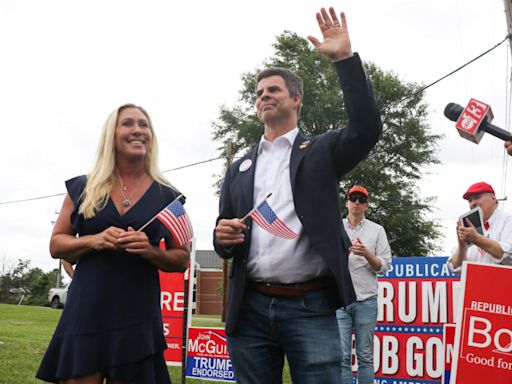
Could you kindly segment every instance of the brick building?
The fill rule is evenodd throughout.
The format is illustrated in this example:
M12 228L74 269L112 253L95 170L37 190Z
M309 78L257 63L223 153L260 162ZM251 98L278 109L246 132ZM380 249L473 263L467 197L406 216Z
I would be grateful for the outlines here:
M223 260L212 250L196 250L196 272L195 301L196 299L195 313L203 315L210 314L220 315L222 312L222 276Z

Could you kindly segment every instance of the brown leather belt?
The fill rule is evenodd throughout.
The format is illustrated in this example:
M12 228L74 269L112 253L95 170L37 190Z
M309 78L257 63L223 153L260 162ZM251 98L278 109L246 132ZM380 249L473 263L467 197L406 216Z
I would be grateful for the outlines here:
M305 292L327 288L332 285L333 279L329 277L323 277L315 279L303 283L287 284L264 282L248 280L248 284L249 288L264 295L280 297L303 297Z

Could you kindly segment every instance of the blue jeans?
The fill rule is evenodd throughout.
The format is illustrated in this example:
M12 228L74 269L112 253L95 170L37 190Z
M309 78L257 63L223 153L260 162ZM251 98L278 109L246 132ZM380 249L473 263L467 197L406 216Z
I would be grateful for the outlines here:
M358 371L358 384L374 384L374 369L373 358L374 354L373 345L373 341L378 309L377 304L377 296L363 301L358 301L351 304L345 308L338 309L336 313L338 322L341 339L342 359L341 358L342 378L342 384L348 384L353 382L352 373L352 331L355 330L355 341Z
M227 335L227 343L237 382L243 384L254 383L273 384L282 383L282 373L285 354L288 360L291 377L294 384L307 383L341 383L340 361L341 355L339 332L335 314L336 306L334 294L328 288L307 292L300 298L287 298L267 296L251 290L246 291L234 333Z

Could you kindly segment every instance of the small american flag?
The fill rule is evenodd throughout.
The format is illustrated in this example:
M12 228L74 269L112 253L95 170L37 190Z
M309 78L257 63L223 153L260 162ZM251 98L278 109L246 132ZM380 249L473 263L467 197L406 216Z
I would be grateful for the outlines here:
M250 213L250 217L260 226L265 230L274 235L281 238L288 239L296 239L300 236L292 231L284 222L280 220L272 209L269 205L266 200Z
M193 236L193 231L191 223L182 203L178 200L175 200L162 210L156 217L171 233L177 242L179 246L181 246L189 242Z

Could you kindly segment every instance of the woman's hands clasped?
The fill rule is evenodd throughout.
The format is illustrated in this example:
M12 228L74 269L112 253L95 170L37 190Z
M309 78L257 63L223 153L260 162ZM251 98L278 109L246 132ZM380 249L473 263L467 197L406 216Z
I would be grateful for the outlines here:
M117 246L125 250L126 252L136 254L143 256L147 256L154 250L154 246L150 244L149 240L145 232L140 231L136 231L130 226L127 231L123 231L118 235L117 242Z
M147 260L163 271L170 272L184 272L188 267L189 254L188 245L178 245L175 239L171 237L165 239L166 249L164 250L157 246L151 244L148 237L144 231L137 231L130 227L126 230L112 226L95 235L88 236L88 249L94 249L95 251L108 250L123 250L131 254L138 255ZM81 253L78 257L82 256Z
M145 256L153 251L153 247L150 243L146 233L136 231L130 226L127 231L117 227L112 226L94 236L92 244L92 248L97 251L104 250L109 250L124 249L126 252Z
M107 250L115 250L119 248L118 243L118 239L121 234L126 231L122 229L117 227L112 226L97 234L92 237L91 248L96 251Z

